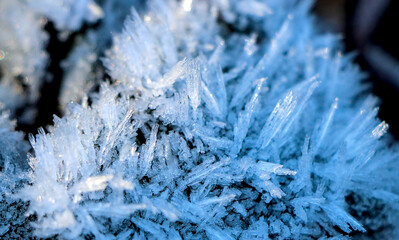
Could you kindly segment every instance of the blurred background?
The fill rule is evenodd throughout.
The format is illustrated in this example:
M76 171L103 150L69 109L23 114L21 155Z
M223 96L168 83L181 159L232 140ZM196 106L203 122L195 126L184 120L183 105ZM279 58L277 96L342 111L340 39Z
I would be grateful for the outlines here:
M342 34L346 52L355 52L357 57L356 62L361 66L364 71L368 72L368 79L372 84L374 94L380 98L381 102L379 113L379 117L390 125L390 132L399 140L399 114L397 114L399 107L399 34L396 32L399 26L399 2L392 0L317 0L314 9L315 14L319 16L321 20L321 27L325 26L327 30Z

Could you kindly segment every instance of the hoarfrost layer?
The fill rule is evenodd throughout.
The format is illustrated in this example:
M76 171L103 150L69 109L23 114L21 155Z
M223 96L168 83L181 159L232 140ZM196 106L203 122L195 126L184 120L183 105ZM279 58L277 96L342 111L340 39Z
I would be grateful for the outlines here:
M20 201L16 195L18 191L26 181L27 177L26 175L27 169L26 154L29 148L28 143L23 138L23 134L15 131L15 121L10 121L8 112L4 110L4 106L0 106L0 177L1 181L0 186L0 235L3 239L7 238L12 239L16 239L22 236L28 237L32 234L28 233L33 228L29 226L30 223L24 215L27 208L27 204Z
M352 63L352 57L341 55L336 36L317 34L309 11L312 1L290 1L272 0L264 2L252 1L185 1L149 1L148 11L140 15L133 9L122 33L115 36L112 47L103 61L115 83L102 85L99 93L90 95L82 104L69 104L66 117L56 119L48 135L43 132L30 139L36 155L28 157L32 170L28 184L18 196L31 203L28 213L38 218L34 225L38 237L57 236L68 239L91 237L98 239L316 239L346 239L351 234L366 239L368 230L370 238L399 237L395 224L398 219L397 204L399 191L396 185L398 166L396 148L387 149L387 139L381 140L388 126L376 119L376 98L364 96L363 76ZM87 68L73 68L82 77Z

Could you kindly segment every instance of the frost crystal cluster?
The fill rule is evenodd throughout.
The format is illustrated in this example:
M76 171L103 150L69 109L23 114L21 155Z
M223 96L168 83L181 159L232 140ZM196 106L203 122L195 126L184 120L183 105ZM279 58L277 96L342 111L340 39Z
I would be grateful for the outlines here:
M338 36L319 33L310 12L312 1L287 0L247 1L222 0L208 1L177 0L136 2L125 21L123 30L119 31L118 24L131 4L124 1L41 1L14 2L0 1L0 7L13 7L24 14L20 17L46 16L62 31L76 31L86 22L101 20L97 28L82 37L64 64L66 73L60 97L65 113L62 118L55 117L53 126L29 138L34 151L23 161L27 148L20 133L14 132L7 115L2 115L0 124L1 164L1 215L0 236L13 237L27 232L36 238L75 239L394 239L398 238L399 167L397 148L385 134L389 126L377 119L377 99L365 94L364 76L352 62L353 57L341 54ZM104 67L108 77L99 81L93 74L98 63ZM35 52L43 47L31 45L45 42L31 38L28 46ZM9 62L4 68L8 71L21 66L24 62ZM105 47L112 31L112 45L106 51L95 46ZM32 54L16 47L15 54ZM2 17L0 23L9 26L11 34L14 30ZM98 92L92 86L100 84ZM26 63L33 59L26 55ZM7 42L7 36L0 43Z

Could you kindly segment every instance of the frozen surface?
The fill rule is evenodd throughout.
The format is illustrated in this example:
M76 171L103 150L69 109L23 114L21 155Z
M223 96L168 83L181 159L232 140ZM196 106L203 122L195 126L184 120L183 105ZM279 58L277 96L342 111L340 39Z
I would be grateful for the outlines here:
M377 99L365 95L364 76L352 62L352 56L342 55L337 36L318 34L310 11L311 1L278 0L260 1L211 1L148 1L143 11L132 9L122 32L114 34L112 46L101 59L112 81L102 83L99 92L88 94L81 103L69 103L64 117L54 119L54 126L29 138L34 151L28 160L31 169L24 180L28 182L16 196L30 205L21 221L31 221L37 237L58 237L66 239L347 239L351 236L366 239L399 238L397 230L399 191L397 186L399 165L396 146L388 146L387 124L377 119ZM86 40L79 44L66 63L68 89L85 89L85 78L90 79L90 67L98 56ZM108 6L111 12L112 4L102 1L99 6ZM7 194L14 188L1 184ZM2 225L0 234L8 232L7 227ZM82 19L79 11L73 19ZM68 27L73 30L79 21ZM71 100L72 92L63 103Z
M26 155L29 148L28 143L23 138L23 133L14 131L15 125L15 121L10 121L8 111L4 110L4 106L0 106L0 177L1 181L0 186L0 237L3 239L16 239L22 236L28 237L31 236L29 223L23 214L27 209L27 205L18 199L17 194L18 190L21 189L27 178L26 173L28 166L26 159Z

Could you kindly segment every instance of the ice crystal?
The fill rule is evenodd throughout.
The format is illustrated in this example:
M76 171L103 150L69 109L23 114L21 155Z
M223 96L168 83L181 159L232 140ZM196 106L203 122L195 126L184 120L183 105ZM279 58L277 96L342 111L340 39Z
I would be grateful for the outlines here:
M132 0L126 1L101 0L97 2L102 9L103 15L95 30L91 30L77 41L72 51L63 63L63 69L66 73L62 83L59 99L61 107L64 111L68 103L72 101L77 102L81 101L92 87L103 80L102 78L97 76L104 72L104 68L100 65L96 64L98 60L98 56L103 56L105 51L110 45L112 41L112 37L111 33L115 34L121 32L125 18L129 15L131 7L134 6L140 9L145 1Z
M332 35L319 33L309 12L312 2L291 0L247 1L220 0L214 1L154 1L146 1L146 10L137 11L134 7L125 21L123 31L114 35L112 46L101 59L111 79L102 83L99 92L88 92L94 62L100 54L94 49L104 29L115 29L113 19L106 16L117 6L107 1L99 1L103 9L105 25L97 33L89 34L79 43L65 64L66 80L61 98L63 103L84 97L82 103L69 103L64 118L55 117L53 126L29 138L35 153L27 159L32 171L19 173L28 184L16 193L17 187L6 187L4 191L29 203L29 208L23 217L13 217L22 222L33 221L34 235L39 238L56 237L68 239L347 239L352 235L361 238L399 237L395 223L398 219L397 205L399 190L395 184L399 168L396 146L388 147L387 124L377 119L377 99L364 95L363 75L352 62L352 56L341 54L338 38ZM82 24L84 13L91 9L93 1L68 1L70 11L50 12L58 27L74 31ZM4 154L17 160L13 148ZM45 1L30 2L40 8ZM0 234L8 232L5 223L0 230ZM72 14L74 21L65 21Z

